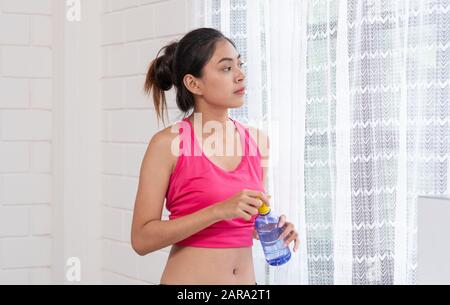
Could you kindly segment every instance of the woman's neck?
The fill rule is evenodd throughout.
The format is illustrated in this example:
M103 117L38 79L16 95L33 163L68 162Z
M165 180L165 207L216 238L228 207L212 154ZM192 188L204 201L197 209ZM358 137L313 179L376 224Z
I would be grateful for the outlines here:
M194 111L189 117L190 121L199 125L201 121L202 130L206 123L218 123L224 127L225 127L228 121L229 121L228 111L226 108L224 112L223 110L217 111L202 111L194 110Z

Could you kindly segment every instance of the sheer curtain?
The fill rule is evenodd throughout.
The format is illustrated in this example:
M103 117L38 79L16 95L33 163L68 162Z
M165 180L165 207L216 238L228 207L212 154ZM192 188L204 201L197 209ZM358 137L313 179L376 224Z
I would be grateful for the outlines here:
M248 85L245 107L231 111L231 115L244 122L262 129L268 133L271 141L271 159L267 191L273 195L273 209L288 216L298 229L301 237L300 250L287 265L275 268L266 266L259 244L255 242L255 265L258 282L270 284L406 284L415 282L416 256L416 199L418 195L450 196L449 168L450 164L450 42L450 0L371 1L367 0L259 0L196 0L194 13L198 25L217 28L234 40L245 62Z

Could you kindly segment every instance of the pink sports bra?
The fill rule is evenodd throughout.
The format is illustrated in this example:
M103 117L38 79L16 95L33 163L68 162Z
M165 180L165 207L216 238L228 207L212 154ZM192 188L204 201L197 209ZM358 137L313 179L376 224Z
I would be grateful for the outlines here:
M239 164L234 170L226 171L209 160L203 152L194 134L192 123L186 118L179 122L180 144L180 154L170 179L166 197L166 208L170 212L169 219L175 219L195 212L201 209L227 199L244 189L250 189L264 192L263 171L260 152L256 143L249 134L248 129L237 121L230 118L239 132L241 143L244 153ZM250 221L240 218L221 220L181 241L175 244L182 246L217 248L249 247L253 245L253 231L256 215L253 215Z

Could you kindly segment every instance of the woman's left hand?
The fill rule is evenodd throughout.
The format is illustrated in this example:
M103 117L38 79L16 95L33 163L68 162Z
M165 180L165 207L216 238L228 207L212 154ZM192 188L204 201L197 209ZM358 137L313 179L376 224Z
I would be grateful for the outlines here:
M259 236L257 231L254 227L253 232L253 238L259 240Z
M281 215L279 219L278 226L282 228L282 233L279 238L280 240L284 240L285 242L286 247L288 245L293 241L294 241L294 246L293 251L296 252L298 248L299 244L299 239L297 231L295 229L294 225L291 223L286 221L286 217L285 215Z

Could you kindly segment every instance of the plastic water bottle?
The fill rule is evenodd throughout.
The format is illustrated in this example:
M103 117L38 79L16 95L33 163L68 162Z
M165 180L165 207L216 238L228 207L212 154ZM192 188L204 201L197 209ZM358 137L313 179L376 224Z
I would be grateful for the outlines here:
M284 264L290 260L291 256L291 252L288 245L284 246L284 240L278 239L284 229L276 227L280 218L264 203L259 207L259 214L255 220L255 227L258 233L260 241L262 245L267 263L272 266L279 266Z

